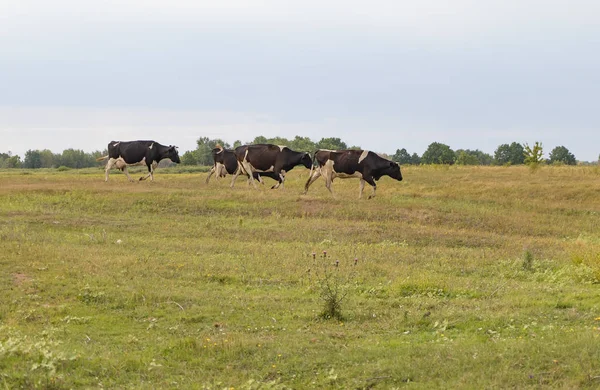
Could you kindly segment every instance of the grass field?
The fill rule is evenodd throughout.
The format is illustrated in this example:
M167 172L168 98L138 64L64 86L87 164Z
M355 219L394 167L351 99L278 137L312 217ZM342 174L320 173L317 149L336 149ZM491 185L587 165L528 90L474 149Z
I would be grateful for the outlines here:
M241 179L231 191L228 179L204 185L205 174L158 170L154 182L130 183L116 170L105 184L102 169L64 171L0 171L0 388L205 388L209 389L332 388L599 388L600 382L600 169L596 167L543 167L533 172L524 167L403 167L404 182L381 179L375 200L358 200L358 180L335 180L331 197L320 178L306 195L300 195L308 172L300 168L290 172L284 190L252 189ZM328 318L322 313L331 301L340 304L341 315Z

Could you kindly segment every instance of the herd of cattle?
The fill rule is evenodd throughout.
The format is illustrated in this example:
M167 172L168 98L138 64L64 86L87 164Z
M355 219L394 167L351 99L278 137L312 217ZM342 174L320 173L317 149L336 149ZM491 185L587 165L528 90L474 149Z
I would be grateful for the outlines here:
M317 150L312 157L308 153L294 151L287 147L268 144L242 145L234 149L226 149L218 145L212 152L214 164L206 180L207 184L211 176L224 177L228 174L233 176L231 183L232 189L239 174L244 174L256 189L255 179L262 183L262 177L269 177L277 182L272 188L283 187L286 173L300 164L310 170L310 176L305 185L304 194L306 194L311 184L321 176L325 179L326 188L331 192L331 185L334 178L344 178L355 177L360 179L359 198L362 197L365 182L372 186L372 193L369 198L375 197L376 181L386 175L401 182L402 178L399 164L384 158L371 151L363 150ZM129 180L133 181L127 170L128 165L146 165L149 173L138 180L153 179L153 173L156 166L162 159L169 159L175 163L180 163L177 146L166 146L154 141L111 141L108 145L108 155L98 158L98 162L108 159L105 170L105 181L108 181L109 171L115 167L124 172Z

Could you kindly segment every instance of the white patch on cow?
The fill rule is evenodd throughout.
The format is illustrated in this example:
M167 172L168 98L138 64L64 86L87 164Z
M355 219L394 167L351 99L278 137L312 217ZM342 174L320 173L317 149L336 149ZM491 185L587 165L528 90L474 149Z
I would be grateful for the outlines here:
M358 162L359 163L363 161L368 155L369 151L365 150L364 150L360 156Z
M149 149L152 149L154 144L153 142L149 147Z
M121 141L117 141L119 142L115 142L114 144L111 145L114 147L120 144Z
M254 168L253 169L254 171L259 172L274 172L274 166L272 166L266 170L262 170Z
M278 145L278 146L280 149L280 151L284 151L282 150L287 146Z
M358 178L362 179L363 176L362 173L358 172L352 173L354 174L338 173L334 171L332 173L334 178L346 179L349 178Z

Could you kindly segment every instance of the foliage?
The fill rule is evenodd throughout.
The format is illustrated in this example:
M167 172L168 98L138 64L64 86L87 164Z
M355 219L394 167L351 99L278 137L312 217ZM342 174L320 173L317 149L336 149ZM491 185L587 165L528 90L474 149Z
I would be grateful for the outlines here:
M491 165L493 160L492 156L479 150L459 149L455 151L456 157L456 164L461 165Z
M391 158L391 160L396 162L402 165L402 164L406 165L412 163L411 158L411 156L404 147L403 149L397 149L395 153Z
M560 163L568 165L576 165L577 162L575 156L564 146L557 146L550 152L549 157L549 163L553 164Z
M414 165L418 165L421 164L421 158L417 153L413 153L411 157L410 163Z
M340 150L344 150L348 149L348 145L339 138L335 137L330 137L328 138L323 138L316 143L315 148L316 149L321 149Z
M39 151L37 150L28 150L25 154L24 160L22 166L24 168L29 168L29 169L33 168L33 169L42 167L41 155Z
M527 165L537 165L543 162L543 148L541 143L536 141L533 147L531 147L527 144L525 144L524 151L524 163Z
M449 146L438 142L432 142L428 147L421 158L421 162L425 164L453 164L456 158L455 154Z
M519 165L524 163L524 150L522 145L516 142L512 142L511 144L501 144L496 150L494 154L494 163L497 165Z
M480 163L478 158L476 154L469 150L464 150L460 149L455 152L456 156L456 161L454 162L458 165L479 165Z

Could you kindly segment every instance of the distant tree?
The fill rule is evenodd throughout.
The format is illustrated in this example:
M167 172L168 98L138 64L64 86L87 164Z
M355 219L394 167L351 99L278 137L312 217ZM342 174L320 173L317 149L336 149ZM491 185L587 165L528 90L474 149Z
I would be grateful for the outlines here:
M506 165L511 163L510 149L510 145L508 144L503 144L499 145L494 154L494 163L497 165Z
M196 156L196 150L192 151L187 151L182 155L180 159L182 165L198 165L198 160Z
M410 155L405 148L401 148L403 149L397 149L395 153L392 157L392 161L394 161L400 164L411 164L411 157Z
M45 150L39 151L40 155L41 165L42 168L51 168L56 166L55 163L55 154L51 151L47 149L43 149Z
M33 169L41 168L42 165L41 158L39 150L27 150L25 154L24 160L22 164L23 169L24 168Z
M306 137L295 136L295 137L287 146L296 151L308 152L312 154L316 149L316 145L310 138Z
M434 142L429 145L427 149L424 153L421 159L423 164L453 164L455 161L455 154L449 146L438 142Z
M233 145L233 149L234 149L242 145L242 142L239 140L235 140L237 141L234 141Z
M421 163L421 158L417 153L413 153L411 156L410 163L414 165L420 165Z
M476 154L472 153L471 153L467 150L460 150L456 151L456 164L461 165L478 165L480 164Z
M524 163L528 165L533 165L535 166L543 162L543 148L541 143L536 141L533 147L530 147L526 142L524 149Z
M554 164L558 163L562 163L568 165L576 165L577 162L575 156L564 146L557 146L550 152L549 157L549 163Z
M343 150L344 150L348 149L348 145L339 138L333 137L329 137L331 138L323 138L319 141L315 145L317 149Z
M456 163L463 165L491 165L493 160L492 156L479 150L472 150L468 149L464 150L460 149L455 152L456 156Z
M524 147L520 143L514 142L510 144L510 160L512 165L520 165L524 163L525 156L524 153Z
M263 136L256 136L252 142L252 144L265 144L269 143L267 138Z
M504 165L508 164L515 165L519 165L524 163L524 150L522 145L516 142L510 144L503 144L498 147L495 152L494 157L494 163L497 165Z
M94 157L90 154L85 153L83 150L76 150L71 148L63 151L60 156L59 161L57 165L62 166L79 169L80 168L91 167L96 166L96 162Z
M20 168L22 164L20 156L16 155L12 155L14 156L10 156L4 163L6 168Z

